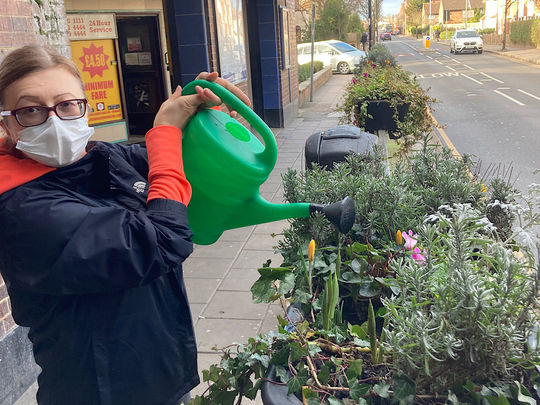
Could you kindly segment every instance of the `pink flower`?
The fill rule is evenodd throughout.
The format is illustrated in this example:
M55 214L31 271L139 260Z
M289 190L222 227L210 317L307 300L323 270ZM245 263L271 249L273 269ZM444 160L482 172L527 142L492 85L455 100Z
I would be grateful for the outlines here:
M378 66L374 63L371 64L372 68L376 68Z
M355 84L357 83L357 80L354 76L352 79L352 83Z
M366 79L368 76L368 74L367 73L363 73L363 75Z
M423 265L426 261L425 255L421 254L426 252L422 252L417 246L413 251L412 257L418 264Z
M404 246L406 250L413 250L417 242L418 235L413 233L412 229L407 232L402 232L402 236L405 241L405 242Z

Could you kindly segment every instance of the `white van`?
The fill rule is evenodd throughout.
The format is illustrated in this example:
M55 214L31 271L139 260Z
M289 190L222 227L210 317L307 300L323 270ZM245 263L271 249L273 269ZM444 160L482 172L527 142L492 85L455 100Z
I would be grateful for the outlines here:
M315 42L314 60L323 62L324 66L332 65L332 70L344 74L350 73L361 64L362 59L366 57L366 53L344 42L335 40L322 41ZM304 64L311 62L311 43L298 44L298 64Z

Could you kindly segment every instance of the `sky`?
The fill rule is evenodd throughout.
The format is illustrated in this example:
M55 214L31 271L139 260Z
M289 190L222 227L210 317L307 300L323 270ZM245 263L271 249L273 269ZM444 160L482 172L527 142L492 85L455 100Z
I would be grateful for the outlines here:
M402 0L383 0L382 7L382 14L383 16L396 14L400 11L399 10Z

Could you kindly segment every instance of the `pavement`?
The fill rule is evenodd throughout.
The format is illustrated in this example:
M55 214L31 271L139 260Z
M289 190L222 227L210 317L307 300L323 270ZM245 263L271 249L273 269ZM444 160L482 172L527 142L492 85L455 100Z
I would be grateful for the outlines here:
M270 258L273 265L281 265L281 256L274 254L274 248L280 239L282 230L288 226L287 220L226 231L216 243L208 246L196 245L193 253L184 264L184 275L196 334L200 371L220 362L220 356L213 348L220 348L247 341L249 337L277 329L276 316L283 312L278 304L253 304L250 289L258 277L257 269ZM303 151L306 140L311 134L338 125L339 113L334 112L346 85L351 79L351 75L333 75L328 82L314 93L313 102L307 102L299 111L297 116L283 128L273 129L279 150L276 166L266 182L260 188L261 196L274 203L283 203L281 176L289 167L302 171L304 163ZM540 64L540 49L510 48L504 52L498 51L499 46L486 45L485 51L531 63ZM36 383L13 405L35 405ZM259 395L254 401L244 399L241 404L263 405ZM201 394L207 387L202 383L192 391L192 395Z

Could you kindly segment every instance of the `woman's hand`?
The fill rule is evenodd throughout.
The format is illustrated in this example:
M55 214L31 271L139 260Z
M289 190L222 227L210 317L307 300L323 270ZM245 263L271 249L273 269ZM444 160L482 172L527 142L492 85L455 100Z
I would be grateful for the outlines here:
M200 108L208 108L222 104L222 100L209 89L195 86L196 94L184 96L181 95L182 88L178 86L174 93L161 106L154 120L154 127L161 125L168 125L177 127L183 129L189 120L196 112ZM218 83L233 93L242 101L249 106L251 105L249 98L238 88L225 79L219 77L218 72L201 72L196 79L199 80L206 80ZM238 114L231 110L230 114L233 118Z

